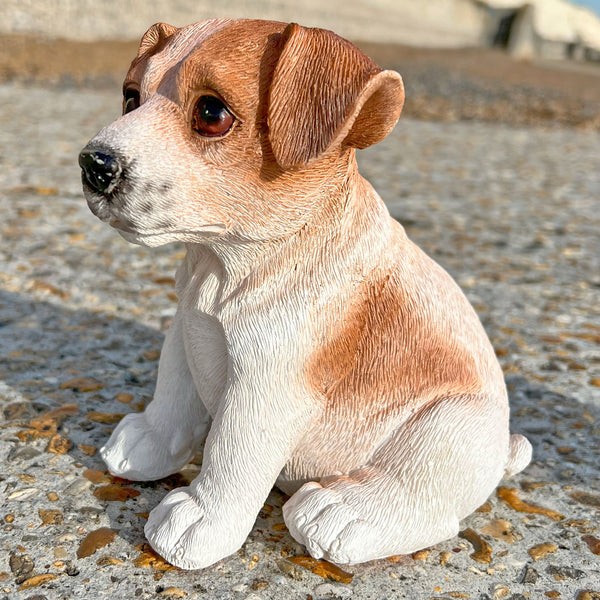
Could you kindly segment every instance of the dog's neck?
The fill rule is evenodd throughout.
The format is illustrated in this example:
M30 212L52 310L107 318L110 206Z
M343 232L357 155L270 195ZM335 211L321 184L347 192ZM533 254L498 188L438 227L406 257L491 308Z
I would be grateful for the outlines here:
M243 239L216 241L204 244L186 244L187 253L183 264L177 274L177 287L180 300L183 294L192 298L198 293L197 285L202 281L212 280L210 296L218 290L221 301L235 296L237 292L258 286L267 279L279 277L284 288L291 270L317 277L323 261L340 261L347 268L364 259L377 255L376 246L385 245L389 236L391 217L383 202L369 183L360 176L353 155L344 176L333 182L329 181L326 188L327 199L321 202L323 209L299 229L281 237L261 241ZM357 246L366 244L369 252L364 252ZM194 290L184 293L191 283Z

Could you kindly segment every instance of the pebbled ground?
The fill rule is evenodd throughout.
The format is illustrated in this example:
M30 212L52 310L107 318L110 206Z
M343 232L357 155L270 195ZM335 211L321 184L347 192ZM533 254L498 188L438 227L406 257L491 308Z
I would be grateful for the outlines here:
M479 312L504 368L512 402L513 431L527 434L534 447L534 461L527 470L509 481L479 511L464 521L461 536L419 553L340 570L327 563L310 560L287 533L280 512L285 495L272 491L243 550L204 571L184 572L166 565L144 545L143 527L148 512L169 490L193 477L199 466L191 463L181 474L155 483L136 484L110 477L96 452L123 414L140 409L151 399L163 334L176 307L171 278L183 252L178 245L149 250L128 244L89 212L81 195L76 155L90 136L120 113L119 93L2 84L0 88L0 599L30 600L84 598L199 598L244 600L345 598L382 600L562 598L585 600L600 599L600 203L600 139L596 133L564 129L523 129L479 122L431 123L402 119L388 140L360 155L360 166L413 238L457 279Z

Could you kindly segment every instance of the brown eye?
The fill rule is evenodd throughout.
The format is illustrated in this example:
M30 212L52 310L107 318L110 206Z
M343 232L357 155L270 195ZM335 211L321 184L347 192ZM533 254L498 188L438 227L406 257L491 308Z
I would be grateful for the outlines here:
M215 137L222 136L230 130L235 120L235 118L229 111L225 104L218 98L214 96L206 95L199 98L194 108L192 116L192 128L202 136L211 137Z
M138 90L132 88L128 88L124 91L123 114L128 113L136 109L140 106L140 94Z

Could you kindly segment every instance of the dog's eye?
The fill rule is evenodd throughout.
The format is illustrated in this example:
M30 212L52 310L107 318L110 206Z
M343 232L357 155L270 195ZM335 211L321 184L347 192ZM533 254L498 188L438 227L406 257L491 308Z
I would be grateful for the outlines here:
M218 98L214 96L206 95L199 98L195 106L192 116L192 128L202 136L211 137L215 137L222 136L230 130L235 120L235 118L229 111L224 103Z
M139 91L132 88L129 88L124 91L124 95L123 114L128 113L136 109L140 106L140 95Z

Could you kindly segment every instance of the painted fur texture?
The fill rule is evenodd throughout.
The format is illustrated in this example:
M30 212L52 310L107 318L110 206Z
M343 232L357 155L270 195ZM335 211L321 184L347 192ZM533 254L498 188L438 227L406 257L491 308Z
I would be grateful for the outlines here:
M451 277L409 240L369 183L358 174L354 151L384 139L399 118L404 98L402 79L396 72L382 70L350 43L328 31L274 22L218 19L180 28L158 23L145 34L124 83L124 115L98 133L80 154L85 194L91 210L131 242L152 246L181 240L188 252L175 277L179 308L164 341L154 398L143 413L125 416L100 452L112 474L135 480L154 480L178 471L205 442L201 472L191 485L171 491L151 513L145 531L151 545L168 561L185 569L205 568L241 548L273 484L292 496L282 509L290 533L314 556L346 565L414 551L456 535L460 520L484 502L503 476L518 472L530 462L531 446L523 436L508 434L509 407L502 372L477 316Z

